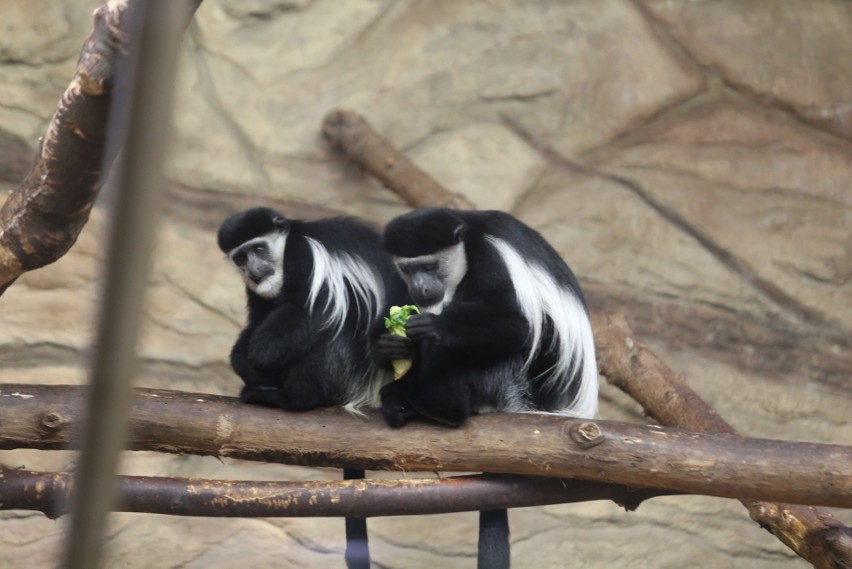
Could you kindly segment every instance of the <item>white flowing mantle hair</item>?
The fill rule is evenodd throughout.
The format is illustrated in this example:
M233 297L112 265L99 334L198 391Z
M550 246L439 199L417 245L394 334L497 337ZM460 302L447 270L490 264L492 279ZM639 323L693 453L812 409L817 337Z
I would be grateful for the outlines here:
M492 235L486 235L487 240L494 246L509 272L519 306L530 327L531 349L524 368L529 367L535 355L542 349L542 332L548 316L552 321L554 333L553 345L548 348L557 349L558 357L554 366L546 372L546 384L559 386L564 394L572 384L567 380L573 377L578 366L582 366L582 376L575 379L581 381L575 399L566 407L555 413L583 418L592 418L596 414L598 405L598 377L593 336L587 312L571 290L557 283L544 268L524 259L517 250L505 241Z
M330 252L323 244L312 238L305 237L312 252L313 263L308 300L308 311L313 312L318 297L324 285L328 288L324 309L327 317L323 327L334 327L336 336L341 332L349 311L349 296L347 292L347 283L354 294L359 325L363 327L363 333L368 335L372 321L379 317L385 292L382 279L363 260L345 253ZM377 380L381 370L371 364L364 379L370 387L366 392L359 393L359 397L343 406L348 412L358 413L358 407L375 404L378 400L378 392L382 383Z

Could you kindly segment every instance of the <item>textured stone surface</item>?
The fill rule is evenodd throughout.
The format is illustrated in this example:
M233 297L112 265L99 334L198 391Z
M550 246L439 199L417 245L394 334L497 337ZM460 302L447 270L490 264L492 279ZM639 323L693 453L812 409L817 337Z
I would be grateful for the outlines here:
M665 23L665 28L698 64L708 67L732 85L760 98L769 99L782 106L791 108L802 117L847 139L852 139L852 88L846 78L852 73L852 59L837 56L852 49L852 38L848 32L852 23L852 7L849 3L836 0L797 0L780 4L765 0L747 2L704 0L693 2L672 2L664 0L642 0L655 16Z
M235 395L240 383L227 366L227 354L244 318L244 292L215 245L215 228L228 213L256 204L271 204L293 215L314 218L337 210L382 223L407 209L398 198L330 153L318 131L323 116L334 107L355 108L439 181L483 207L508 209L542 232L576 270L594 307L623 309L635 331L738 429L753 436L852 444L852 348L852 146L849 127L849 39L850 4L837 1L746 2L593 0L522 2L392 2L388 0L206 0L198 13L180 55L175 133L168 159L170 197L160 232L144 318L139 385ZM670 497L650 501L631 514L605 502L513 510L514 567L801 568L807 565L754 523L737 502L701 497ZM0 382L82 383L99 300L107 211L99 210L65 258L24 276L0 297ZM343 521L334 519L240 520L117 514L111 520L106 567L343 567ZM0 189L4 194L23 173L53 108L69 79L96 1L0 4ZM476 513L370 520L374 565L386 569L475 566ZM266 480L337 479L338 471L130 452L123 457L122 473ZM0 569L54 566L67 520L53 522L36 513L0 511ZM73 468L75 452L0 451L2 464L50 471ZM640 405L606 383L602 388L601 418L645 422Z

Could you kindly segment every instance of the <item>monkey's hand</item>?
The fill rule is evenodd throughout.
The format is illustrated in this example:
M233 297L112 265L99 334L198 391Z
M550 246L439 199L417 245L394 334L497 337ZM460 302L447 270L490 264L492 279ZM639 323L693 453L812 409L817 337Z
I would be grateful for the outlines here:
M402 359L409 359L413 358L415 350L414 344L410 338L391 334L382 334L376 342L375 350L380 361L387 362Z
M417 314L410 317L406 324L406 330L407 336L416 342L427 340L433 340L437 342L439 340L438 323L438 317L433 314Z

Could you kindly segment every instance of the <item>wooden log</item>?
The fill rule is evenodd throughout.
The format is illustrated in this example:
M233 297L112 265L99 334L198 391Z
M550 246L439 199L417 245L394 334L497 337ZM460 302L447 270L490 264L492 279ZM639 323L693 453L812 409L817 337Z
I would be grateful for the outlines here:
M115 511L188 516L233 517L324 517L331 516L362 517L416 515L473 511L485 508L512 508L597 500L610 500L632 511L646 499L670 492L570 479L485 474L433 479L409 479L399 480L371 479L336 481L244 481L189 478L118 476L119 498ZM0 510L38 510L53 519L67 513L66 506L73 491L73 478L69 473L16 470L0 467Z
M733 435L700 433L660 427L603 421L588 421L541 414L494 414L474 417L458 430L419 422L402 429L390 429L376 412L357 417L335 408L306 413L288 413L277 409L243 405L236 398L137 388L130 418L129 449L220 456L299 465L383 470L470 471L564 477L732 498L771 500L852 508L852 447L744 438ZM49 449L76 448L78 439L72 435L80 421L86 387L5 385L0 388L0 449L26 448Z

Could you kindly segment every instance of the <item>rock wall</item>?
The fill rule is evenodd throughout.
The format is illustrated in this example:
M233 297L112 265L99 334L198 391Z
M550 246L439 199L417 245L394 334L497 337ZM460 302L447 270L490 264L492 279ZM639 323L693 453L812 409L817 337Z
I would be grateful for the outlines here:
M563 1L207 0L189 30L182 52L173 140L169 155L170 200L163 219L145 316L140 385L232 394L240 388L225 359L244 316L242 289L215 246L215 228L227 214L253 204L273 205L293 216L316 217L338 210L381 223L408 209L399 199L332 155L319 134L321 120L333 107L355 108L435 178L482 207L509 210L542 232L575 269L595 307L621 308L638 333L737 428L753 436L851 444L852 366L852 82L852 4L838 0L740 1L586 0ZM805 563L748 519L746 511L734 501L695 497L650 500L633 514L606 502L524 509L511 512L514 567L806 567ZM74 248L60 262L22 277L0 300L0 382L83 383L102 274L104 211L97 211ZM343 566L341 520L217 520L121 514L112 516L107 567ZM70 78L95 0L0 2L0 184L9 190L21 179L59 96ZM371 520L375 567L473 567L476 513ZM335 478L337 472L135 452L124 457L125 473L266 479ZM66 523L25 512L0 512L0 568L53 567ZM601 418L646 422L636 403L604 383ZM75 454L5 451L0 463L67 470Z

